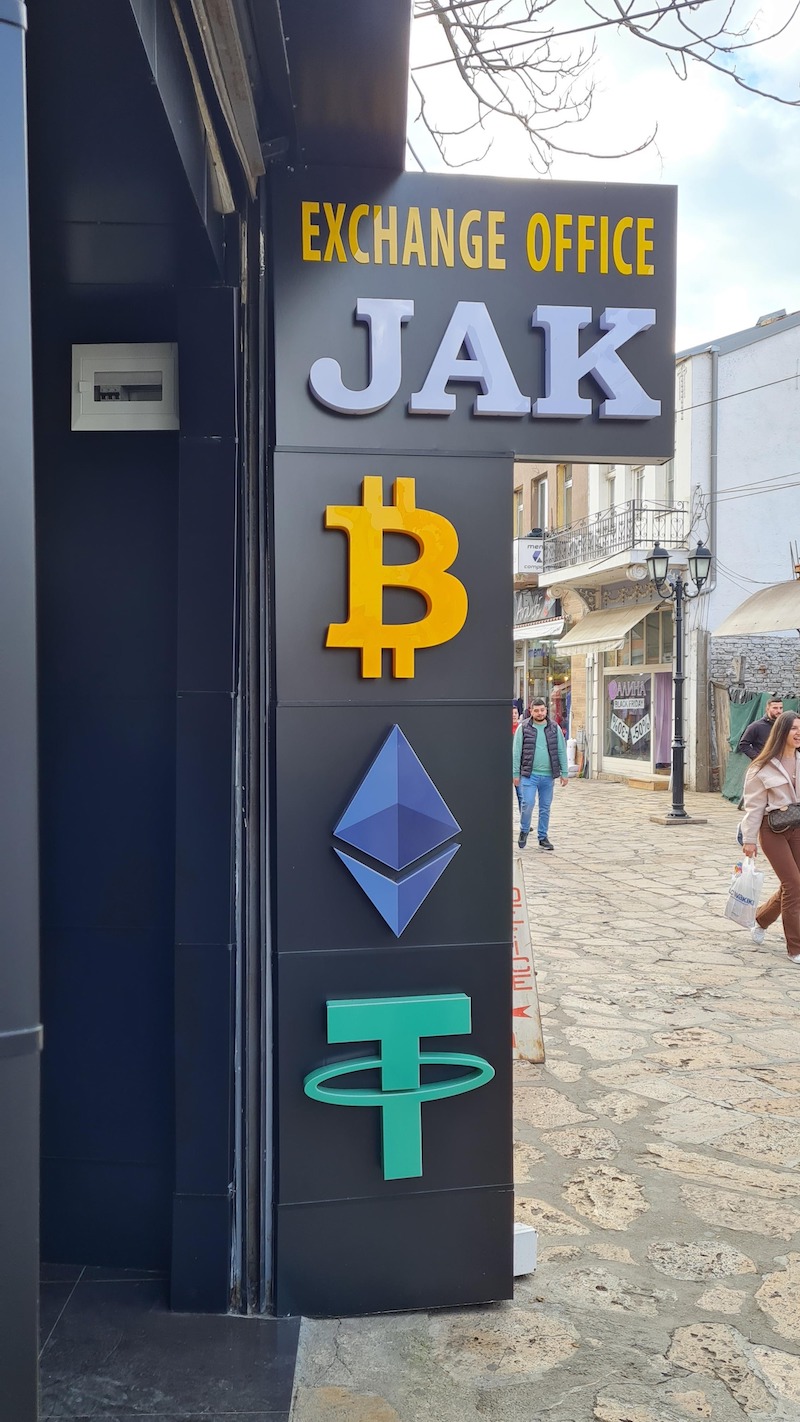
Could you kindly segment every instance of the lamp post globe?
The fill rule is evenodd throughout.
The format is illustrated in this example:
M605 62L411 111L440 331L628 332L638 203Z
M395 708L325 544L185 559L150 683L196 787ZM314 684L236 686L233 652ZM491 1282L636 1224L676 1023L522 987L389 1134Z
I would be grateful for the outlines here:
M657 543L646 559L650 577L657 587L666 581L669 569L669 553Z
M697 547L690 555L689 553L688 562L689 575L699 591L708 579L710 572L712 557L710 550L699 541Z

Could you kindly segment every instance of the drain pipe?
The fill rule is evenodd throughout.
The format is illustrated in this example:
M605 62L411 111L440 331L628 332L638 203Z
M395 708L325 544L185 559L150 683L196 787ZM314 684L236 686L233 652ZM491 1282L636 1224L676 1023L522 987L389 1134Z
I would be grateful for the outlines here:
M711 416L709 474L709 544L715 559L716 553L718 473L719 401L719 348L711 345L709 352L711 359ZM704 595L712 592L716 586L716 563L712 558L712 575L703 590Z
M711 361L709 464L709 493L708 542L712 552L711 576L701 591L701 597L714 591L717 583L716 572L718 467L719 419L719 348L711 345L708 350ZM694 783L697 790L711 790L711 741L701 745L700 728L703 722L699 715L701 693L706 700L706 724L710 724L711 707L708 703L709 694L708 661L708 639L704 637L702 647L696 642L692 671L696 684L694 700L694 720L692 739L694 747ZM699 618L695 614L695 632ZM703 606L698 600L697 607Z

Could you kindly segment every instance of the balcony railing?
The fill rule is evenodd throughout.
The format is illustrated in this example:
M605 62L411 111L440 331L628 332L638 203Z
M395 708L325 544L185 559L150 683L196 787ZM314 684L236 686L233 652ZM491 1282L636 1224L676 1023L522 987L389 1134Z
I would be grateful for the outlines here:
M684 503L667 506L631 500L610 509L590 516L563 529L545 534L544 555L544 571L551 572L580 564L601 562L614 555L636 548L651 549L656 542L667 548L685 545L688 529L688 510Z

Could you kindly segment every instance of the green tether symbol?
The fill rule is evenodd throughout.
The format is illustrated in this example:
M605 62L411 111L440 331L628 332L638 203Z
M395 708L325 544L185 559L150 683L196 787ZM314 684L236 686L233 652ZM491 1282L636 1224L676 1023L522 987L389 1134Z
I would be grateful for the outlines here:
M462 993L425 996L327 1002L328 1043L379 1041L381 1052L378 1057L357 1059L313 1071L304 1081L304 1092L314 1100L334 1105L379 1107L382 1115L383 1173L386 1180L422 1176L422 1102L469 1092L489 1082L495 1075L494 1068L482 1057L456 1053L420 1053L420 1039L471 1033L471 999ZM373 1068L381 1069L381 1089L332 1087L324 1090L327 1081ZM446 1065L471 1068L470 1074L427 1085L421 1084L421 1066Z

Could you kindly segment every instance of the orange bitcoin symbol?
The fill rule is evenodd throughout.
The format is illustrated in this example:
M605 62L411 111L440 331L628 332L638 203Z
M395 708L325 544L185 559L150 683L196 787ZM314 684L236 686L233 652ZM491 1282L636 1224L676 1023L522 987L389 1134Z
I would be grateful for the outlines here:
M360 648L362 677L381 678L383 648L392 649L392 673L395 678L413 678L415 650L442 644L456 636L465 623L468 607L467 592L459 579L447 571L458 554L458 538L454 526L442 515L416 507L414 478L395 479L392 505L383 504L383 479L379 476L364 477L361 506L328 506L325 513L325 528L345 531L349 541L349 613L347 622L329 625L326 646L336 648ZM385 623L383 619L383 587L405 587L419 592L428 609L422 618L412 623ZM420 553L415 561L400 565L386 565L383 560L383 534L400 532L415 540Z

